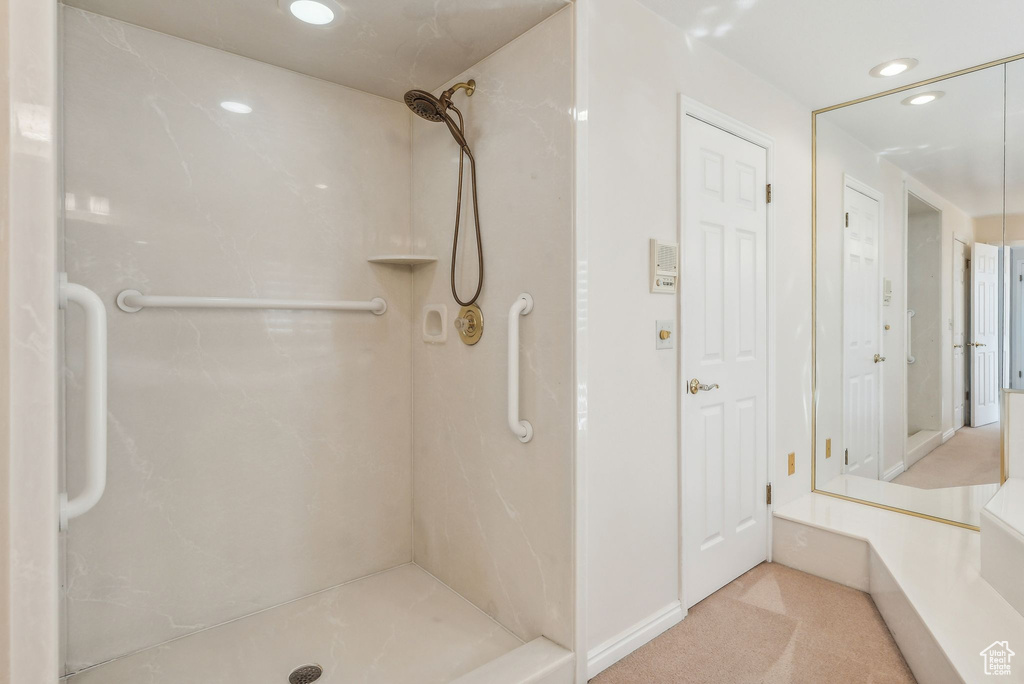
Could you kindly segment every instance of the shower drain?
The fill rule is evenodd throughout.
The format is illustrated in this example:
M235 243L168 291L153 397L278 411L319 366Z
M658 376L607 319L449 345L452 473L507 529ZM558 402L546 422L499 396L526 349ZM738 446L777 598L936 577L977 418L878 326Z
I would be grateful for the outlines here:
M288 678L289 684L310 684L318 680L323 673L322 667L315 664L310 664L298 667L291 672Z

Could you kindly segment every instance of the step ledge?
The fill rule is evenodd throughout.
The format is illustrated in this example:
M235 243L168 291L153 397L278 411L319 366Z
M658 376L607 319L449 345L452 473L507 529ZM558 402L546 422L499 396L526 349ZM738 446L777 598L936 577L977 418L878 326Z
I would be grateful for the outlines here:
M781 525L774 532L773 559L780 563L870 592L912 670L920 681L977 681L985 678L981 652L995 641L1008 641L1011 647L1024 648L1024 620L981 575L980 535L974 531L822 495L810 493L776 510L774 518L831 534L826 537ZM844 546L827 540L832 535L860 540L868 547L868 554L858 551L856 544ZM1012 675L1000 681L1024 681L1024 655ZM814 545L830 544L828 557L815 551Z

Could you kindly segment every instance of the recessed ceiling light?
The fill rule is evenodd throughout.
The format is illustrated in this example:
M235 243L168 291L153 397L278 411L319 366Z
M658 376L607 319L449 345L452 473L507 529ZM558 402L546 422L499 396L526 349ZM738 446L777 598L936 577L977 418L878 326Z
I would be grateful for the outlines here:
M930 91L917 93L902 100L902 104L910 106L918 106L928 104L942 97L945 93L942 91Z
M232 113L247 114L253 112L252 107L243 103L232 101L224 101L219 104L224 109Z
M325 4L314 0L295 0L289 4L289 10L296 18L307 23L315 25L325 25L330 23L335 19L335 14L333 10Z
M905 72L917 66L918 60L911 58L901 58L885 62L876 66L869 71L870 76L881 78L895 76Z

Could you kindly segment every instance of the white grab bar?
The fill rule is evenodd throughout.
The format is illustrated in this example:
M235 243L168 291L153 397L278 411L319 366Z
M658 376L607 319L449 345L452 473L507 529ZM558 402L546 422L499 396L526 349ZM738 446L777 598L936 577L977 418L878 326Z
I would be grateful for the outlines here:
M533 309L534 301L531 295L526 293L521 293L512 305L509 312L508 329L508 423L510 428L520 441L524 443L529 442L533 436L533 428L530 422L519 418L519 317L529 314Z
M61 274L59 305L65 310L70 302L82 308L86 317L85 344L85 438L86 468L85 483L81 492L69 500L67 492L60 494L60 530L67 530L69 520L80 516L94 507L101 498L105 490L107 465L107 330L105 306L99 296L89 289L81 285L67 282L65 274Z
M124 290L117 297L117 305L122 311L133 313L149 307L164 308L209 308L314 310L367 311L379 315L385 313L387 306L386 301L380 297L367 301L265 299L251 298L178 296L166 296L144 295L136 290Z
M908 308L907 313L907 363L911 364L915 363L915 358L912 353L912 320L916 313L914 310L909 310Z

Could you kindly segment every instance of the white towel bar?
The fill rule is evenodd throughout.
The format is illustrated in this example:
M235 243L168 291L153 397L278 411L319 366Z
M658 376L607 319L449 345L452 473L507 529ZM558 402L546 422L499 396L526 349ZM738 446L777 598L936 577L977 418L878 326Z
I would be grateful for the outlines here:
M317 300L267 299L249 298L178 296L164 296L144 295L136 290L124 290L117 297L118 308L129 313L137 312L144 308L206 308L261 309L318 310L356 311L366 311L379 315L384 314L388 306L383 298L375 298L369 301Z
M81 492L69 500L67 492L60 494L60 530L67 530L69 520L84 514L97 504L105 491L107 464L107 331L105 306L99 296L84 286L67 282L66 274L61 274L59 306L65 310L70 302L82 308L86 316L85 345L85 451L86 458L85 483Z
M530 294L522 293L517 298L510 308L508 324L508 423L510 428L520 441L524 443L529 442L533 436L533 428L530 422L519 418L519 317L529 314L533 310L534 300Z

